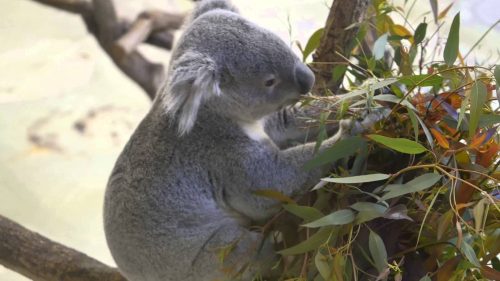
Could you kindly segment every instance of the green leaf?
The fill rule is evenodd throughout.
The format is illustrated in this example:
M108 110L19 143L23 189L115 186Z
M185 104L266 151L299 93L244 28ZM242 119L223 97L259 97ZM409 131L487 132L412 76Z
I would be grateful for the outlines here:
M419 86L423 87L428 86L432 86L432 87L441 85L443 81L442 77L436 74L423 74L421 75L410 75L401 77L398 81L403 84L404 84L409 87L414 87Z
M489 127L496 125L498 125L499 122L500 124L500 114L481 114L481 116L479 120L478 127L482 128Z
M401 104L408 108L415 110L417 110L416 109L413 104L411 104L408 100L399 98L396 96L392 94L381 94L373 97L373 99L379 101L384 101L399 104Z
M315 208L307 206L302 206L295 204L287 204L282 207L287 211L301 218L306 222L308 222L316 220L324 216L322 212Z
M420 23L417 27L414 34L414 45L418 45L420 43L425 39L427 28L427 23L423 22L425 23Z
M310 170L314 168L334 162L338 160L355 154L358 150L366 145L366 141L362 138L357 136L341 140L334 144L334 145L318 155L313 159L307 162L304 166L304 170Z
M387 207L382 205L370 202L357 202L349 207L359 212L356 216L356 223L358 224L383 216L386 211L387 211Z
M438 21L438 5L437 0L430 0L430 3L434 18L435 23L439 22Z
M332 213L319 219L307 224L302 225L310 228L313 228L332 225L342 225L347 224L353 221L355 217L353 211L348 209L342 209L344 210L339 210Z
M343 77L347 69L347 65L340 65L333 67L332 74L332 80L333 82L337 82L341 77Z
M473 248L467 242L463 241L462 242L461 249L463 253L469 261L470 262L475 266L478 267L480 267L480 263Z
M476 81L472 86L470 98L470 109L469 132L469 137L473 137L476 132L482 112L482 110L487 98L487 90L485 84L480 81Z
M401 196L410 193L412 193L424 190L432 186L438 182L442 177L441 175L433 173L427 173L417 177L410 181L404 184L392 184L387 186L383 191L388 193L381 197L381 200L385 200Z
M312 34L307 43L303 51L303 61L307 61L306 60L311 53L318 47L321 39L324 32L324 28L320 28Z
M410 118L414 132L414 137L416 141L418 140L419 130L419 123L417 119L417 117L414 111L409 108L407 108L408 114Z
M333 229L332 227L325 227L320 229L308 239L296 245L286 249L279 251L278 253L285 256L292 255L296 255L304 253L310 251L315 250L321 245L325 243L329 238Z
M383 272L387 266L387 252L383 241L378 234L370 230L369 239L369 248L371 256L379 273Z
M460 13L457 13L452 22L447 41L444 50L444 59L447 65L449 66L453 65L458 55L459 49L459 40L460 18Z
M327 178L322 178L321 180L323 181L335 183L351 184L355 183L359 183L372 182L377 181L384 180L390 177L390 175L386 174L367 174L369 175L364 175L347 177Z
M322 254L321 251L317 251L317 252L314 259L316 267L318 271L323 278L325 280L329 280L332 271L330 267L330 262L328 261L328 257Z
M432 149L434 146L434 140L431 133L424 122L423 121L418 115L415 115L416 118L419 122L421 127L424 132L424 136L425 135L429 145Z
M359 212L367 211L368 212L373 212L383 214L387 209L387 207L376 203L368 202L358 202L353 204L349 207Z
M374 82L369 80L366 81L370 81L369 82L363 85L359 89L349 92L351 93L341 95L337 95L338 99L339 100L332 105L335 105L345 100L351 99L358 96L377 90L377 89L385 87L398 81L398 79L396 78L388 78L386 79Z
M414 141L408 139L400 138L392 138L374 134L372 134L367 136L373 140L399 152L409 154L418 154L426 151L427 149L420 144Z
M388 39L388 35L389 34L385 33L376 40L374 44L373 51L374 58L377 60L383 58L385 51L385 46L387 45Z
M494 70L494 75L496 83L496 87L497 91L500 91L500 65L496 65L495 69Z
M426 275L419 280L420 281L432 281L432 279L427 275Z

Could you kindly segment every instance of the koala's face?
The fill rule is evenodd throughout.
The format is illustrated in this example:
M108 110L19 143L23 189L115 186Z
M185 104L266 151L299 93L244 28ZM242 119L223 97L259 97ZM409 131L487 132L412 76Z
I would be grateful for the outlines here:
M296 102L300 96L309 92L314 82L314 76L312 72L291 50L278 36L246 20L239 15L228 11L218 10L203 15L195 20L189 27L180 43L180 48L187 48L208 56L214 61L216 70L215 74L221 94L219 97L214 97L214 102L246 119L257 119L274 112L286 105Z

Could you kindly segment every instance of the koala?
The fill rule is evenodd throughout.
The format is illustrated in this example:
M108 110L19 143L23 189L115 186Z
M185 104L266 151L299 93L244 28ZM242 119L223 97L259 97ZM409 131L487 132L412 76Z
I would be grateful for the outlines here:
M167 75L167 80L155 99L150 110L131 137L117 161L109 180L105 195L104 220L106 239L113 257L124 276L131 281L170 281L251 280L258 275L266 275L277 260L271 242L261 233L250 228L256 222L265 221L281 209L275 200L255 195L256 190L273 189L293 198L303 194L327 174L331 167L322 167L308 171L303 169L304 164L314 157L315 146L313 142L290 146L289 139L301 140L301 122L295 109L290 107L313 87L314 74L278 36L243 18L229 2L224 0L204 0L198 4L173 52ZM348 133L350 122L340 122L337 133L323 142L319 150L327 149Z

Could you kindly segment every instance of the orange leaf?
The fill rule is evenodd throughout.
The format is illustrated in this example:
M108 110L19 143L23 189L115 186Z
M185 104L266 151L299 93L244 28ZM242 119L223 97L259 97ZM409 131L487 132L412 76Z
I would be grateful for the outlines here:
M437 130L433 128L430 128L431 132L437 141L440 146L446 149L449 149L449 143L445 136L444 136Z
M260 190L254 191L254 194L258 196L265 197L276 200L283 203L287 203L296 204L294 200L282 193L278 191L270 189L262 189Z
M483 143L486 138L487 134L485 133L479 133L475 135L472 141L469 146L470 148L475 149L476 149L483 144Z
M454 92L446 92L439 95L442 98L455 109L457 109L461 107L462 102L462 98L458 93Z
M447 14L451 7L452 7L453 3L451 3L451 4L447 6L444 10L439 13L438 18L438 19L442 19L442 18L446 17Z
M437 281L446 281L450 280L452 275L461 259L461 256L458 256L445 262L439 269L437 273Z
M487 150L478 152L477 155L476 163L486 168L492 165L496 158L498 154L500 148L499 144L493 142L493 143L488 144L486 149Z
M469 180L468 182L464 182L460 184L455 196L455 200L457 204L457 207L462 206L462 204L464 204L469 203L476 189L471 185L475 185L476 183L475 181ZM466 210L463 208L459 208L461 209L458 209L459 214L464 214L462 213Z

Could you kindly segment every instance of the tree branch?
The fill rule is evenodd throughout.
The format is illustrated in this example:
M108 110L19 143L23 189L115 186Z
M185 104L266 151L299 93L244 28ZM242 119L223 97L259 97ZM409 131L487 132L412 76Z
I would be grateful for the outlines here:
M92 5L89 1L83 0L33 0L33 1L59 9L69 12L82 15L89 15L93 13L93 9Z
M35 281L100 281L104 280L109 281L127 281L117 270L106 265L84 254L55 242L27 229L16 223L0 215L0 264Z
M84 0L32 0L42 4L73 13L81 15L89 32L93 34L103 49L120 69L143 89L152 100L166 75L162 64L152 63L137 51L137 47L144 42L169 50L172 48L174 38L171 30L180 28L184 20L185 15L154 11L143 12L134 23L118 20L112 0L92 0L92 2Z
M336 81L332 81L332 69L335 65L347 63L344 58L349 58L350 54L349 48L358 31L358 27L353 27L346 30L346 28L361 21L369 5L370 0L334 0L326 23L324 32L318 48L313 56L314 65L313 69L316 74L315 92L320 94L324 93L324 89L328 89L335 94L341 85L342 77Z

